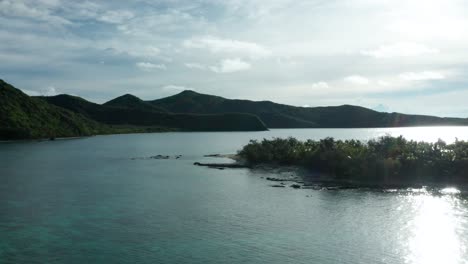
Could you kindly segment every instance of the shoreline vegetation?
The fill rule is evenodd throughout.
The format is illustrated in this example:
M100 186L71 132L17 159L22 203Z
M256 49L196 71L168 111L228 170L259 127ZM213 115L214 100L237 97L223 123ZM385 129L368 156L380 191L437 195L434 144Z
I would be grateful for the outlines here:
M240 150L235 157L230 156L237 162L227 167L240 167L278 172L282 170L289 172L288 177L266 178L276 184L272 187L284 187L284 182L293 182L292 188L319 188L323 187L340 189L359 188L401 188L430 186L435 187L444 187L451 186L464 187L468 186L468 142L456 140L452 145L440 140L433 143L412 141L401 137L384 136L367 142L355 140L336 140L332 138L326 138L318 141L312 140L301 141L291 137L283 139L284 138L265 139L261 141L252 140ZM216 168L222 167L224 164L194 164Z
M278 138L259 141L253 140L239 151L238 155L250 166L265 164L280 166L296 166L309 170L311 179L340 182L352 185L397 187L402 186L437 185L443 184L452 185L468 185L468 142L456 140L452 145L440 140L434 143L412 141L401 137L395 137L385 136L366 142L355 140L336 140L332 138L328 138L317 141L312 140L302 141L290 137L285 139Z

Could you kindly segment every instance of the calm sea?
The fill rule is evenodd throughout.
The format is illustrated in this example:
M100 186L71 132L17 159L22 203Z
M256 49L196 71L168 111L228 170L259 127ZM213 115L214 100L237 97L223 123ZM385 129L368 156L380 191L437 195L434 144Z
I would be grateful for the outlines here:
M434 141L440 138L450 142L456 139L468 140L468 128L447 128L355 129L296 129L238 133L170 133L99 136L80 139L37 142L0 143L0 263L260 263L445 263L468 263L468 199L454 189L446 189L443 194L434 194L423 189L389 192L358 190L328 191L270 187L271 183L262 178L276 175L244 169L218 170L192 166L195 161L217 161L202 155L220 153L225 154L234 153L251 139L293 136L302 139L318 139L330 136L342 139L369 139L388 134L417 140ZM157 155L183 155L178 159L158 160L145 158Z

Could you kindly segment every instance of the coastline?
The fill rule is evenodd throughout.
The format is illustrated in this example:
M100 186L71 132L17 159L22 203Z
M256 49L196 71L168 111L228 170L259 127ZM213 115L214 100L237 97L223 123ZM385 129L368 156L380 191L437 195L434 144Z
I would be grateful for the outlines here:
M96 136L98 135L91 135L89 136L81 136L63 137L58 137L53 139L49 138L39 138L25 139L7 140L0 140L0 144L7 143L12 143L31 142L38 142L53 141L71 140L78 139L82 139Z
M233 160L233 163L208 163L196 162L192 165L216 169L247 169L268 174L274 174L276 177L260 177L272 183L270 187L291 187L295 189L333 190L365 189L382 191L389 190L423 189L436 190L442 190L446 188L455 187L468 194L468 182L449 183L437 182L419 182L415 181L411 182L392 182L364 181L350 180L334 179L333 176L315 172L302 166L292 166L262 163L253 165L248 163L237 154L210 154L203 157L226 158Z
M169 133L173 132L196 133L206 133L229 132L260 132L269 131L269 129L265 130L186 130L174 128L165 128L155 127L157 128L149 127L138 127L132 128L124 127L119 129L120 128L115 128L118 130L108 133L99 133L88 135L63 137L65 136L57 137L44 137L32 138L10 139L0 139L0 143L24 142L41 141L52 141L57 140L76 139L92 137L96 136L117 135L136 134Z

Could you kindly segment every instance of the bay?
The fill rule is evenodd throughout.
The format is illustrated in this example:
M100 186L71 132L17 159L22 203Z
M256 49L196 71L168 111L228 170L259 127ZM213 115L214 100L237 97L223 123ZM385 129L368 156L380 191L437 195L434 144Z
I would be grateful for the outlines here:
M229 154L237 151L251 139L293 136L300 139L319 139L327 137L367 140L385 135L400 136L413 140L434 141L440 138L448 142L468 139L468 127L419 127L415 128L369 129L281 129L262 132L172 133L115 135L55 141L1 143L0 151L0 263L468 263L468 199L455 189L449 188L436 194L423 189L386 192L363 190L319 191L306 189L274 188L263 178L275 175L271 172L262 172L245 169L217 170L192 165L197 161L224 161L223 159L207 158L206 154ZM156 155L182 156L178 159L147 159Z

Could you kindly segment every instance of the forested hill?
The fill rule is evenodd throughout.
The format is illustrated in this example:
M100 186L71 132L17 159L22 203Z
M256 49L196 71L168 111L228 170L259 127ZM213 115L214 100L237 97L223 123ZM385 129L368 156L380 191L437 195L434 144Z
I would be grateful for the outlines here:
M175 95L152 101L145 101L128 93L103 104L96 104L79 97L64 94L55 96L31 97L0 79L0 139L47 138L79 136L114 133L169 131L260 131L269 128L354 128L383 127L468 125L468 119L456 118L443 118L431 116L411 115L396 113L384 113L357 106L346 105L330 107L297 107L265 101L234 100L217 96L202 94L192 91L184 91Z
M0 139L15 139L38 138L59 137L82 136L97 134L105 132L106 127L81 115L47 103L39 99L30 97L2 80L0 80Z
M257 116L246 113L194 114L174 114L129 95L125 95L102 105L90 102L82 98L69 95L62 95L46 97L31 97L25 94L20 90L0 79L0 140L47 138L84 136L100 134L167 131L256 131L268 129Z
M468 125L468 119L458 118L443 118L432 116L416 115L412 115L397 113L383 113L362 107L349 105L326 107L298 107L275 103L268 101L257 101L226 99L222 97L203 94L192 91L184 91L176 95L148 102L151 104L175 113L198 113L209 114L229 112L240 112L253 114L259 116L262 121L270 128L352 128L385 127L426 126L446 126L451 125L455 126Z
M103 104L104 106L117 107L125 108L138 109L146 111L166 112L168 111L164 109L156 106L144 101L137 97L133 95L129 94L126 94L111 100Z
M154 127L162 127L185 131L253 131L266 130L267 128L257 116L246 113L227 113L205 114L173 114L159 108L133 97L129 100L127 95L125 100L118 98L110 101L102 105L90 102L82 98L68 95L56 95L58 96L39 97L46 102L81 114L89 118L108 125L124 125Z

